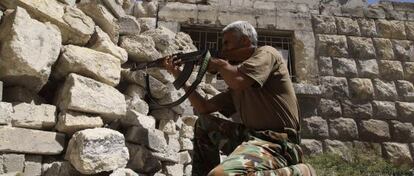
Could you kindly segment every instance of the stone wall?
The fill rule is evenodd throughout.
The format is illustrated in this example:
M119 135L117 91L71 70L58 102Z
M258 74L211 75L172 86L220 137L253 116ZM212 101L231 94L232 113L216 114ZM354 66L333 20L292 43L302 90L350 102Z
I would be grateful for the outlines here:
M0 7L0 152L0 175L15 175L19 173L32 176L41 175L49 176L64 175L108 175L112 176L131 175L164 175L183 176L191 172L191 154L194 122L197 118L187 100L174 108L157 108L146 99L144 71L131 71L132 62L147 62L175 53L196 51L189 35L179 32L175 32L163 27L155 28L155 13L156 1L144 1L83 0L77 2L73 0L0 0ZM177 99L185 93L181 90L175 90L172 84L175 78L164 70L157 68L149 68L152 93L158 103L165 104ZM204 96L210 97L220 92L209 84L216 79L213 78L202 81L197 91Z
M331 151L338 153L348 159L350 149L357 148L369 149L397 164L403 163L413 165L414 146L413 142L414 130L413 124L414 112L414 66L414 45L413 41L414 3L400 3L383 1L379 4L375 4L368 7L365 1L321 1L245 0L241 1L231 0L224 1L176 1L165 4L160 13L161 20L173 30L179 31L180 26L203 26L220 28L235 20L247 20L258 29L270 31L291 31L294 39L294 55L297 80L295 87L301 108L303 146L306 153L313 154Z

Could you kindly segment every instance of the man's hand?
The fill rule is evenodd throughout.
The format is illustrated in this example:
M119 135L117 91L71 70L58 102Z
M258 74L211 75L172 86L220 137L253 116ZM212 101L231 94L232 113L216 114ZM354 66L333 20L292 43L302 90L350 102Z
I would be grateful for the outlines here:
M208 72L216 74L214 73L216 73L220 71L220 69L227 65L228 63L227 61L219 58L211 58L208 66Z
M163 66L170 74L171 74L175 77L179 77L178 76L181 72L180 68L181 66L180 60L178 60L174 61L175 57L168 56L164 59Z

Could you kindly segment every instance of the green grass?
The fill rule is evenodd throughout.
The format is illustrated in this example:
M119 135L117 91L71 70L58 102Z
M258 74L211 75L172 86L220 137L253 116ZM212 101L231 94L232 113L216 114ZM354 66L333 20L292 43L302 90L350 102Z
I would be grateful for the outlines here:
M379 156L372 153L367 152L355 151L350 151L350 159L346 160L337 154L330 153L317 155L313 156L309 156L305 157L305 162L310 164L314 167L316 171L318 176L380 176L384 175L385 176L391 175L400 176L410 176L414 174L410 169L412 169L412 166L405 165L401 166L395 166L385 160Z

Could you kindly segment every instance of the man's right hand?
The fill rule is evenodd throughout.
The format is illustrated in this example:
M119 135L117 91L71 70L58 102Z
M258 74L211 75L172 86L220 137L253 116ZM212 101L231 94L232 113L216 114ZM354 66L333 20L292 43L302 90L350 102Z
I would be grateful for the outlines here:
M163 63L163 67L171 74L175 77L179 77L178 76L181 72L180 68L181 66L180 60L178 60L174 61L175 57L168 56L162 61L164 61Z

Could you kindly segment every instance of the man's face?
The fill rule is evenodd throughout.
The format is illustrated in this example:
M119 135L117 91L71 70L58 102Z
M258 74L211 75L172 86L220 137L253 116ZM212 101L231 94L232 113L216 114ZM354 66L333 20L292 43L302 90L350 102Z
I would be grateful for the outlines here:
M236 33L234 32L228 31L230 32L225 32L223 35L222 51L225 52L229 51L243 47L243 45L242 40L238 37Z

